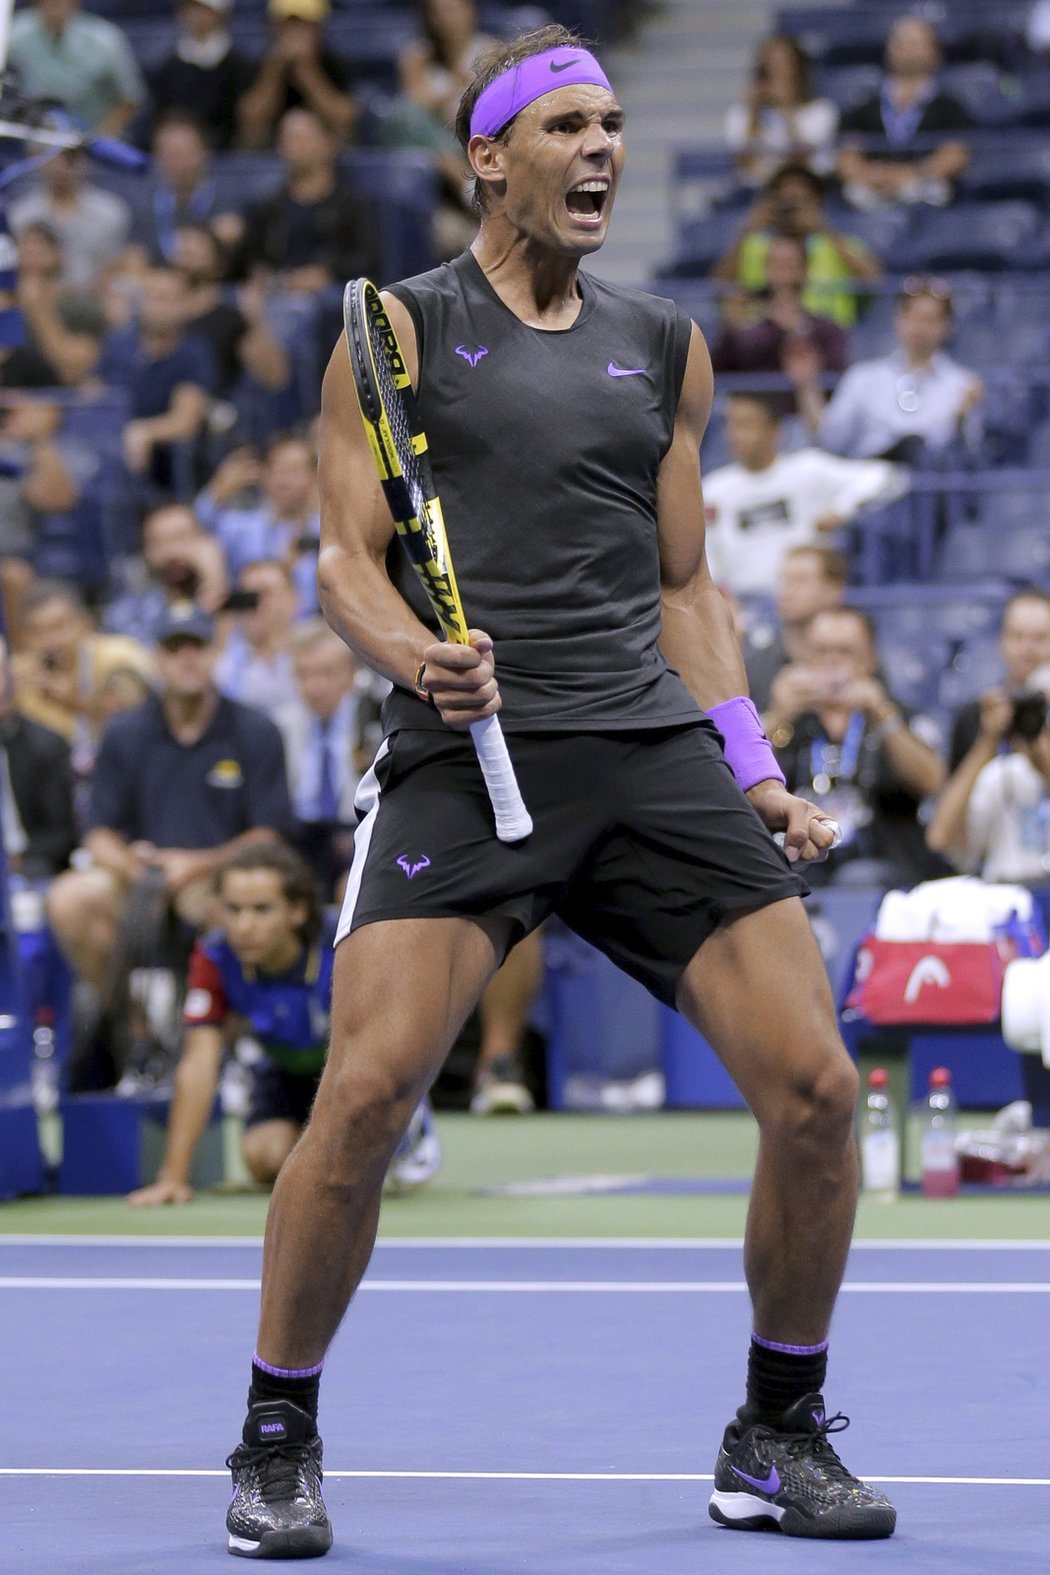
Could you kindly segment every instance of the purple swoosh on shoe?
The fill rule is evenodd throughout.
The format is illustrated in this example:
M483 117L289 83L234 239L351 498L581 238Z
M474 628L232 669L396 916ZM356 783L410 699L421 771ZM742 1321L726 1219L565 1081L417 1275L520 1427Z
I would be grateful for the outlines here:
M772 1496L779 1492L781 1484L778 1472L774 1466L770 1470L766 1478L762 1479L751 1476L745 1473L738 1468L732 1467L735 1475L764 1494Z

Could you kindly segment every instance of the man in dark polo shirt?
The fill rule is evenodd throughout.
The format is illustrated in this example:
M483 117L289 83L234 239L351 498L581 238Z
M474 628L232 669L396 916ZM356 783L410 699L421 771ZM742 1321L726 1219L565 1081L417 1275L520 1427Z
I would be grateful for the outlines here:
M113 330L104 341L96 370L101 380L127 389L131 403L131 418L123 430L122 447L125 464L132 475L145 477L166 491L177 491L176 462L172 445L190 443L199 436L218 380L212 349L204 339L186 330L192 308L185 278L173 268L160 267L150 270L142 281L139 313L136 323Z
M281 738L276 726L260 712L218 694L212 675L217 654L211 617L190 603L175 603L159 627L156 657L161 691L137 708L112 719L103 733L91 788L90 828L83 842L89 862L58 877L51 889L47 910L59 943L81 980L99 986L115 943L122 909L134 884L150 869L162 871L170 900L181 917L196 928L207 922L212 874L242 846L290 833L293 825Z

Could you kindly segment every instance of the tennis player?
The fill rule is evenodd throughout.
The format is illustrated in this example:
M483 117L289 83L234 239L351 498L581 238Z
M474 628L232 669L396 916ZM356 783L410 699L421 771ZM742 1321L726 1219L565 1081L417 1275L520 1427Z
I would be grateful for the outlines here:
M825 853L834 833L813 804L788 794L751 702L728 612L706 569L698 453L713 394L709 358L699 331L669 302L601 282L578 268L603 242L624 160L623 114L599 63L568 31L550 26L493 49L464 93L457 128L475 176L481 226L472 248L452 263L391 287L384 298L410 364L464 605L475 627L470 646L440 643L374 477L345 348L335 349L323 386L321 595L327 619L361 658L394 681L385 709L386 736L359 793L356 850L337 934L331 1048L310 1124L278 1178L267 1222L261 1320L242 1444L230 1458L235 1488L227 1519L230 1551L253 1557L312 1557L331 1546L315 1417L322 1361L373 1250L384 1170L424 1089L506 950L553 912L688 1018L717 1049L757 1118L762 1135L744 1255L754 1314L745 1402L724 1433L710 1511L723 1524L814 1537L884 1537L894 1530L894 1507L844 1468L828 1439L846 1420L824 1415L828 1328L852 1233L857 1177L853 1127L857 1077L838 1035L830 988L803 909L800 865ZM534 832L515 846L499 842L467 726L499 710Z
M253 1042L258 1056L249 1066L248 1100L242 1146L244 1162L256 1182L273 1183L307 1123L328 1046L334 923L322 916L313 875L300 856L276 842L241 849L217 874L216 885L224 916L223 927L198 940L191 958L184 1012L185 1034L175 1077L163 1159L155 1182L130 1194L127 1201L139 1207L191 1201L190 1173L196 1149L211 1116L225 1048L235 1027ZM388 1191L408 1191L430 1178L440 1166L441 1147L426 1099L422 1100L387 1173Z

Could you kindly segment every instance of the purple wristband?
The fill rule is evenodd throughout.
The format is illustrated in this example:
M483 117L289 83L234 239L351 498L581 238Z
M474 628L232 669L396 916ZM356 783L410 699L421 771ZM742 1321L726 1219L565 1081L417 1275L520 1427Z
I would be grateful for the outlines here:
M745 792L761 781L772 779L785 785L785 777L778 764L753 702L748 697L737 696L707 709L707 713L724 738L724 756L738 783Z
M501 73L479 95L471 116L470 134L493 138L526 106L544 95L561 87L579 84L601 86L612 92L610 83L597 60L586 50L567 45L531 56Z

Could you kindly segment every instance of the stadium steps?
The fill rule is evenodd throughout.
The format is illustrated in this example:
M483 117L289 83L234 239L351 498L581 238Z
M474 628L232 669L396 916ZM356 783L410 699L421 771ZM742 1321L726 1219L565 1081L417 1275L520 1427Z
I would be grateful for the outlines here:
M720 140L725 112L742 90L757 41L773 30L777 8L767 0L739 0L730 8L721 0L666 0L662 10L646 24L629 46L603 51L611 77L628 115L628 161L608 242L588 265L589 270L610 280L631 284L651 278L674 247L675 196L671 175L673 149L684 141Z

